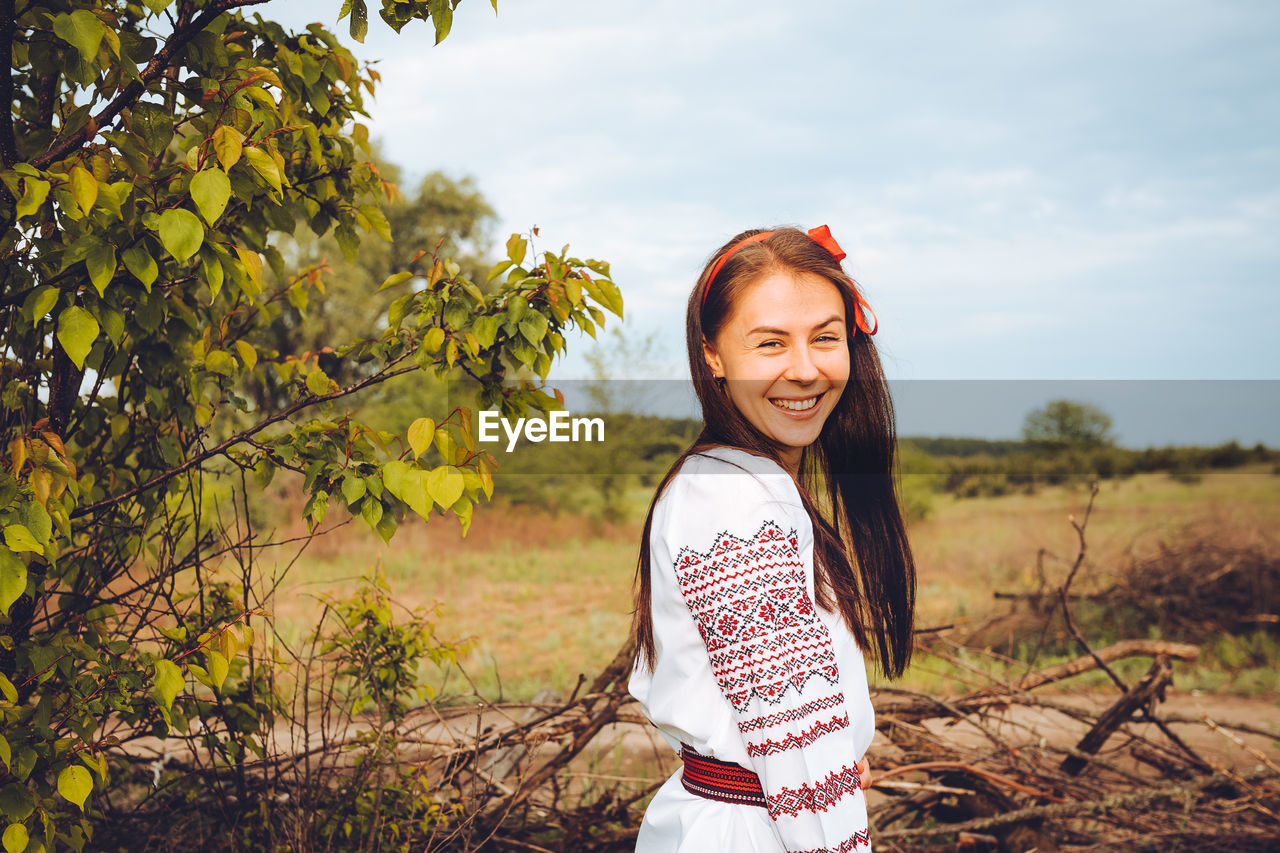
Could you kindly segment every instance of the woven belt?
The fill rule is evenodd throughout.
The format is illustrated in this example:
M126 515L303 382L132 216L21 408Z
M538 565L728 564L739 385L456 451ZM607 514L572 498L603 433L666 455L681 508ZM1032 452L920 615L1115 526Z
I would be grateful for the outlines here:
M699 754L690 745L682 744L681 756L683 761L682 782L685 789L698 796L716 801L765 807L767 803L759 777L752 771L739 765Z

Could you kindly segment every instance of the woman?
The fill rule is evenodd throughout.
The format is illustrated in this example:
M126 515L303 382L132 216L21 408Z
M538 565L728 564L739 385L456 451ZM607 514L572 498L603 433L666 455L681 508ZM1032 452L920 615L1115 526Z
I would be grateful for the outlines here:
M845 256L824 225L807 233L791 228L744 232L713 254L687 304L687 339L691 373L703 412L705 428L662 480L648 515L638 563L634 637L638 651L629 689L685 764L655 795L639 831L637 853L744 851L849 851L870 849L860 761L875 731L861 649L871 649L883 673L900 676L910 657L915 583L913 561L893 485L894 423L888 390L874 345L875 316L839 263Z

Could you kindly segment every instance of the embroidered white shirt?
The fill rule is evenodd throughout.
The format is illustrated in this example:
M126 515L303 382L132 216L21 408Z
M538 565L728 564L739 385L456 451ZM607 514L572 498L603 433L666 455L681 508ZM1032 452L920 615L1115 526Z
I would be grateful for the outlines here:
M735 449L716 448L686 460L656 504L650 536L651 605L656 654L651 670L637 665L628 687L673 750L686 743L699 753L751 769L760 777L768 808L704 799L683 789L679 771L661 787L648 808L638 836L637 853L740 851L870 851L865 800L856 767L875 733L863 657L841 616L814 606L813 528L791 477L774 462Z

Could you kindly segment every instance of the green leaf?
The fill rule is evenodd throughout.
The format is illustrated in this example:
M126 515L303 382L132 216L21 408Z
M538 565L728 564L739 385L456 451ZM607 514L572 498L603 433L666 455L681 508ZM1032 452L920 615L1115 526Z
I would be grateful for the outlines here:
M399 499L404 500L404 487L407 475L411 469L407 462L397 459L386 463L382 468L381 474L383 483L387 491Z
M235 360L229 352L222 350L213 350L206 355L204 361L206 370L225 376L234 376L237 371L237 366Z
M52 520L46 508L38 502L28 502L21 506L19 512L20 520L32 533L38 541L47 542L52 535Z
M435 30L435 45L441 43L448 35L451 28L453 12L448 0L429 0L428 7Z
M115 249L111 244L100 242L92 246L86 255L85 262L91 282L100 296L104 295L106 287L114 276L117 266L117 259Z
M53 29L56 35L76 48L86 63L90 63L95 59L102 40L106 33L106 26L96 15L85 9L79 9L68 14L57 15L53 21Z
M430 444L435 434L435 424L432 418L426 417L415 419L408 430L408 440L411 448L415 454L415 458L420 457Z
M0 612L7 616L10 608L25 592L27 584L28 574L25 560L6 548L0 548Z
M205 654L208 666L207 670L215 690L220 690L229 671L229 662L226 657L219 652L211 649L206 649Z
M28 216L37 212L47 198L50 188L50 182L26 176L24 180L24 193L16 208L16 213L18 217Z
M204 274L205 280L211 292L211 302L216 299L221 291L225 276L225 270L216 252L201 250L201 263Z
M4 529L4 543L14 554L26 551L44 554L44 547L23 524L7 524Z
M350 28L350 36L359 43L363 43L368 30L367 7L364 0L350 0L350 11L351 15Z
M215 130L212 137L213 148L219 162L224 170L230 170L241 157L243 150L243 135L234 127L227 125L220 125Z
M467 535L472 519L474 506L471 500L464 496L460 498L451 508L460 521L462 533L464 537Z
M208 225L214 225L224 211L230 198L231 186L227 174L219 169L207 169L194 176L190 185L190 194Z
M64 769L59 775L57 781L58 792L69 801L77 805L83 813L85 803L93 788L92 777L87 769L79 765L73 765Z
M180 667L172 661L162 659L154 662L154 681L163 708L170 709L175 698L183 690L184 680Z
M7 853L24 853L29 841L29 835L25 826L20 823L13 823L8 826L0 838Z
M173 115L162 105L140 100L131 109L131 117L130 126L147 147L150 154L162 154L173 138Z
M136 245L125 250L122 254L122 259L126 267L144 286L149 293L152 284L159 275L158 265L144 247Z
M522 263L525 257L527 249L527 242L520 234L516 233L511 235L506 245L508 256L514 265L518 265Z
M35 800L29 789L23 784L19 782L13 782L0 789L0 811L12 821L22 821L31 815L35 807Z
M522 296L517 294L510 297L507 302L507 318L510 322L518 324L525 314L528 309L528 301Z
M498 317L491 315L486 315L476 319L473 328L474 334L481 347L486 348L493 346L501 323Z
M57 337L64 350L78 368L83 368L85 359L89 353L100 329L98 322L89 311L79 306L69 306L61 311L59 315Z
M281 175L278 165L272 156L266 151L259 147L250 147L243 149L244 156L252 168L274 189L278 192L282 192L282 182Z
M383 211L375 205L362 205L358 210L365 216L374 232L385 241L392 241L391 227Z
M355 476L346 476L342 483L342 491L343 497L349 506L353 505L365 495L367 488L362 478Z
M168 209L160 215L157 230L161 241L167 251L179 262L184 262L190 258L198 251L204 240L204 228L199 219L194 213L182 208Z
M48 285L41 285L34 293L31 300L32 310L32 321L33 327L46 317L57 301L60 292L55 288Z
M489 272L486 281L490 282L507 270L512 267L514 262L509 259L498 262L494 265Z
M537 311L528 311L519 322L519 326L521 333L529 343L536 345L540 343L546 335L548 324L546 317Z
M455 504L464 491L465 481L460 471L453 466L442 466L429 471L426 476L426 487L432 501L447 509Z
M405 272L395 273L387 278L380 287L378 292L383 291L416 277L413 272Z
M417 469L408 469L401 484L401 493L400 498L409 506L411 510L424 519L429 519L429 515L432 508L432 502L427 490L426 482L427 472Z
M388 327L394 329L399 328L406 311L414 300L414 293L409 293L397 298L396 298L388 308Z
M82 166L78 165L71 170L70 176L71 190L77 205L85 215L89 214L93 207L98 195L98 182L90 172Z
M0 692L8 702L16 703L18 699L18 695L16 689L10 680L2 673L0 673ZM11 763L11 756L10 747L6 739L0 736L0 757L8 767Z
M620 292L614 282L606 278L597 280L597 284L607 300L606 305L612 312L620 318L623 318L623 300Z
M380 501L370 494L364 501L361 508L361 513L362 517L369 526L376 530L378 524L381 520L383 513L383 508Z

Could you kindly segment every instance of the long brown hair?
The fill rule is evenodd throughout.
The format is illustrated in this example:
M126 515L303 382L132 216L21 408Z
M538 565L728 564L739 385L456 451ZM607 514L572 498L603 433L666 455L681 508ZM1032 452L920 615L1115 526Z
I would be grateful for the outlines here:
M638 558L632 632L638 662L651 667L656 654L652 623L649 542L655 505L671 479L688 457L714 446L729 446L781 462L777 447L744 416L719 387L703 355L703 340L714 341L745 289L771 272L811 273L833 282L844 300L851 376L815 443L803 450L797 488L813 525L817 603L829 611L839 610L861 649L871 648L881 671L893 679L901 675L911 658L915 595L915 569L893 477L896 440L893 409L887 382L870 336L854 328L855 284L832 254L806 234L794 228L779 228L763 239L737 248L724 262L711 283L706 280L718 260L743 239L761 231L748 230L731 239L708 260L687 303L686 324L690 372L702 410L704 426L694 443L681 454L659 484L647 515ZM810 495L824 493L829 521Z

